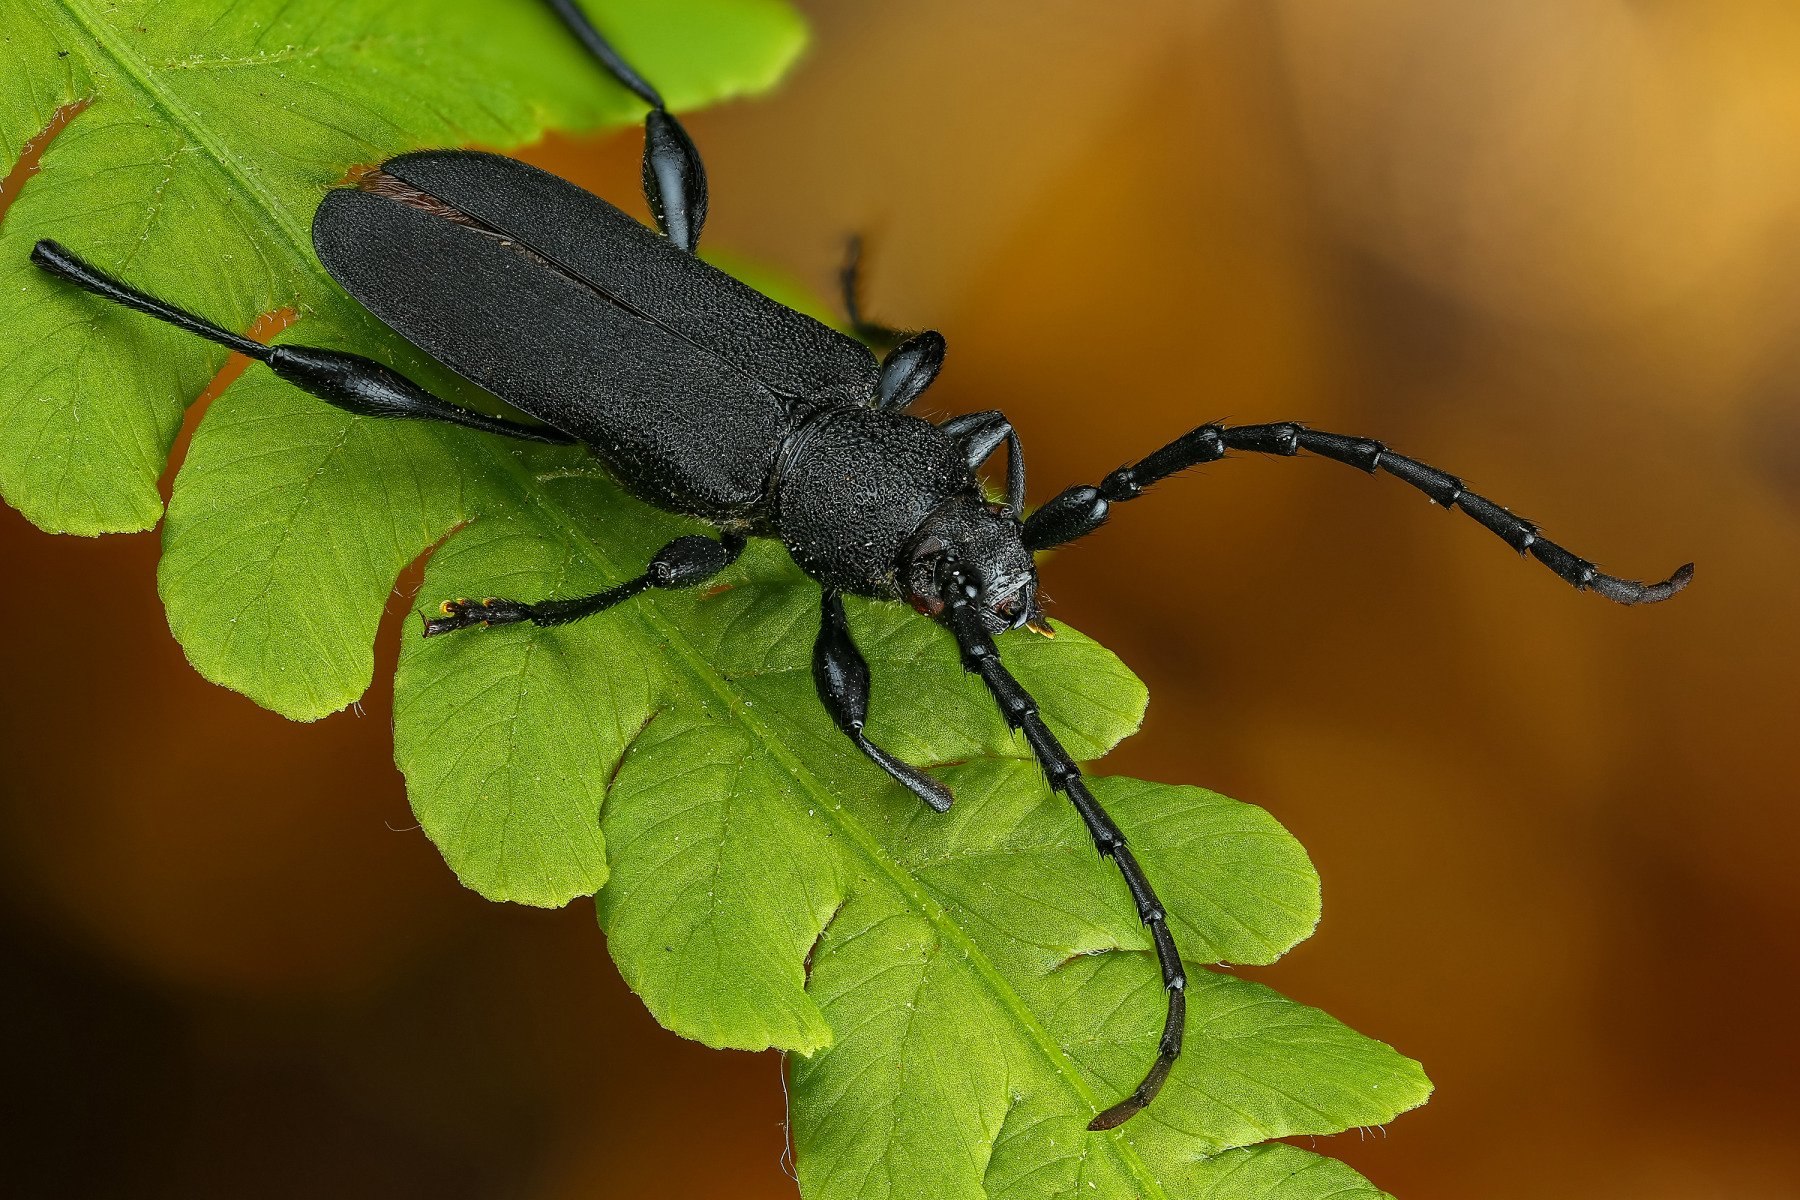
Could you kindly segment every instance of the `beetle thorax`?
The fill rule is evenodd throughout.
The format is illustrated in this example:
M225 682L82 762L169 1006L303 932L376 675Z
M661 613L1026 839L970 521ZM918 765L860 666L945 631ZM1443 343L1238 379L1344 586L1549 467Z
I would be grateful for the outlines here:
M909 599L907 581L900 578L903 556L917 540L920 528L952 498L970 497L979 503L979 485L954 440L930 423L908 415L861 408L836 408L817 412L791 435L775 485L775 529L802 570L828 587L863 595L897 599Z

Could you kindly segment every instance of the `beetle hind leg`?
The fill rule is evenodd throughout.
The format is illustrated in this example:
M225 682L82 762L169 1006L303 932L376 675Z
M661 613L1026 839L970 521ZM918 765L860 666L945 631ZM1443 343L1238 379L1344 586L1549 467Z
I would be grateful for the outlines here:
M651 107L646 116L643 182L645 196L657 224L670 241L691 254L695 249L708 210L707 174L697 149L681 123L668 111L659 92L632 67L603 36L574 0L545 0L581 44L618 82Z
M545 627L566 624L604 611L649 590L691 587L712 578L736 560L746 543L742 534L726 533L717 539L693 534L674 539L657 552L642 575L589 596L528 602L501 598L447 600L440 605L436 617L424 616L424 636L431 637L474 627L490 627L526 622Z
M340 350L292 344L267 345L226 329L194 313L134 287L96 267L51 239L37 241L30 258L38 267L93 294L233 350L263 364L281 379L344 411L366 417L432 420L539 443L572 444L576 439L552 427L527 424L469 409L441 399L404 375L372 359Z

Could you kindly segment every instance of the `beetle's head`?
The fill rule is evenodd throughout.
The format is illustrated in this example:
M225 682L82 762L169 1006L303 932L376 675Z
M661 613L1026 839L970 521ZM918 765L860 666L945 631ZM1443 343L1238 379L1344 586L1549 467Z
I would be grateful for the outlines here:
M941 567L953 558L979 580L982 590L981 613L988 631L997 633L1026 624L1047 631L1037 599L1037 579L1033 557L1022 541L1022 523L1001 505L988 503L975 496L962 495L946 501L929 516L903 550L899 564L901 583L915 609L935 617L943 611Z

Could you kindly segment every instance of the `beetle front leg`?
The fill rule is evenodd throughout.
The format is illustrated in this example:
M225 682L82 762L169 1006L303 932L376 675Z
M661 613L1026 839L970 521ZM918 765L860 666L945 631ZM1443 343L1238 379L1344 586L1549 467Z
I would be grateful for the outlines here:
M953 802L948 788L924 772L893 757L872 742L864 732L870 692L869 666L853 642L841 596L829 588L823 593L820 630L813 650L813 673L820 699L836 726L875 764L937 812L947 812Z
M595 59L621 84L651 107L646 117L643 177L644 194L658 226L673 244L690 253L694 252L707 214L708 196L705 168L696 147L680 122L668 112L660 93L620 56L573 0L546 0L551 8Z
M1008 447L1007 512L1016 519L1022 518L1026 481L1022 448L1018 434L1004 414L997 409L951 417L939 423L938 427L953 438L963 450L967 464L973 470L985 462L1004 440Z
M745 546L742 534L727 532L717 539L692 534L673 540L657 552L642 575L608 589L584 597L528 602L498 598L449 600L440 605L438 618L424 617L424 636L431 637L471 627L489 627L529 621L540 626L562 625L598 613L652 589L687 588L707 581L734 562Z

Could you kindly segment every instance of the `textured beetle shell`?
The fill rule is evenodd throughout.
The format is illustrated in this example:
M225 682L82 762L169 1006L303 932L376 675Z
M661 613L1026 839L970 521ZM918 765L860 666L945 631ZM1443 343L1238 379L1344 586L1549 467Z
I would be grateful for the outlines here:
M636 495L667 510L781 539L803 570L829 587L888 599L907 595L896 577L900 555L926 518L953 496L980 496L963 448L936 426L907 414L873 409L878 364L864 346L697 260L598 197L533 167L490 154L434 151L397 157L382 167L385 184L332 191L313 218L314 246L329 273L371 312L437 360L537 419L578 438Z
M867 403L877 380L877 363L866 346L812 318L767 298L746 284L677 247L612 204L559 177L513 159L486 153L438 150L403 155L384 163L382 170L487 226L507 234L632 312L716 358L721 367L750 376L780 395L813 403Z
M760 504L780 440L792 423L789 401L688 343L634 316L575 279L553 270L489 234L365 192L338 190L327 197L314 221L314 242L327 269L371 311L439 361L518 408L586 442L625 486L660 507L713 520L743 519Z
M897 598L905 594L894 578L901 551L928 516L951 497L970 493L977 486L960 447L936 426L910 415L844 407L818 417L791 465L783 472L776 498L780 536L798 565L826 585L861 594Z

